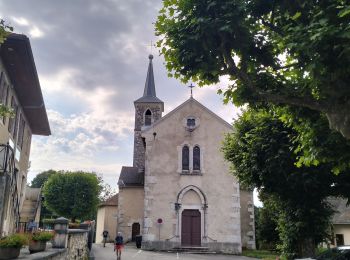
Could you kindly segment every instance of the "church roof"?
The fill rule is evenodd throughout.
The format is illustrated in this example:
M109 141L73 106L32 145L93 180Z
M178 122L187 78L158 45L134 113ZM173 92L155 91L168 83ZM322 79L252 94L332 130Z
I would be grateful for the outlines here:
M119 187L126 187L143 186L144 184L144 172L140 172L138 168L137 167L133 167L123 166L121 170L121 171L118 183Z
M153 55L149 55L149 62L146 80L145 85L144 92L143 96L135 101L133 102L136 103L164 103L158 97L157 99L156 93L154 77L152 59L153 59Z
M222 123L232 131L233 128L231 124L230 124L215 113L206 107L198 101L191 96L190 98L168 113L152 125L152 128L148 128L143 131L146 132L151 129L153 129L153 127L159 124L175 113L179 110L186 105L191 102L197 105L210 114L215 118Z
M328 199L328 200L332 206L335 211L335 212L332 218L332 224L350 224L350 207L348 206L347 205L347 201L346 199L331 197L333 198Z

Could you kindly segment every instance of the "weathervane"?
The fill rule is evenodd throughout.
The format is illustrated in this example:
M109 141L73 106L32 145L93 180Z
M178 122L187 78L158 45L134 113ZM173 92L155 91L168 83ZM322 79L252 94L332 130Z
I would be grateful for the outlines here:
M187 86L190 88L191 98L193 97L193 90L192 89L196 86L193 86L192 82L190 86Z

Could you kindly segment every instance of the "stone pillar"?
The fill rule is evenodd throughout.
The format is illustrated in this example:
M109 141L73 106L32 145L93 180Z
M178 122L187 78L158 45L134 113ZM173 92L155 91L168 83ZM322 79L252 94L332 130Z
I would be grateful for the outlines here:
M53 248L65 248L67 247L68 233L68 223L69 223L68 219L61 217L59 218L57 218L54 222L54 227L55 235L53 241Z

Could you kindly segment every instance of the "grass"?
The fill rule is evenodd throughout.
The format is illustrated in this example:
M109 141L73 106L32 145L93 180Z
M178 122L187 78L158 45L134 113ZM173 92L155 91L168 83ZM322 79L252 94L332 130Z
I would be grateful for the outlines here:
M242 254L243 256L252 257L265 260L276 260L276 257L280 255L276 252L265 250L243 250ZM279 258L282 260L283 260L283 258Z

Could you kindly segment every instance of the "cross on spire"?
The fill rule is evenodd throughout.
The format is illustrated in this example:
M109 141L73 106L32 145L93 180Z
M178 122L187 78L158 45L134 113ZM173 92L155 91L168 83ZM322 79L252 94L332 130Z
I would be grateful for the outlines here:
M191 85L187 87L191 88L190 89L190 93L191 93L190 97L192 98L193 96L193 90L191 90L195 87L191 82Z

